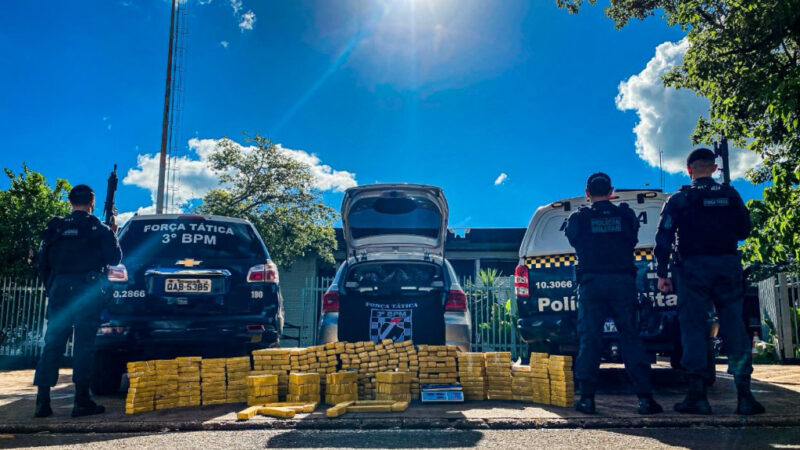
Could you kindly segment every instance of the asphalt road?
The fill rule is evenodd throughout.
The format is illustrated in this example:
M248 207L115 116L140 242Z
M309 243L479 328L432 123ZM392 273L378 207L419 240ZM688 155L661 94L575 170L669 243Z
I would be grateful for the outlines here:
M484 448L566 449L573 450L582 448L603 449L633 449L682 448L717 449L800 448L800 428L746 428L742 429L720 428L661 428L657 429L615 429L611 430L553 429L463 431L455 430L424 431L410 430L319 431L299 430L282 431L272 430L216 431L132 435L128 434L58 434L0 435L0 448L50 447L90 449L162 448L213 448L262 449L266 447L297 448L465 448L475 447Z

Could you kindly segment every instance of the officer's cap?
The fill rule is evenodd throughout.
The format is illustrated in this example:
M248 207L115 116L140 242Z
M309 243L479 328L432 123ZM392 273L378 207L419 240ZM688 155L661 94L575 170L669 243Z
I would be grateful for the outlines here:
M612 186L610 176L602 172L596 172L589 176L586 183L586 189L592 194L601 195L605 195L611 190Z
M85 205L90 203L95 196L94 192L91 187L85 184L80 184L73 187L68 195L69 202L76 205Z
M689 166L695 162L701 160L705 161L714 162L715 160L715 155L713 151L707 148L699 148L694 150L688 155L687 160L687 166Z

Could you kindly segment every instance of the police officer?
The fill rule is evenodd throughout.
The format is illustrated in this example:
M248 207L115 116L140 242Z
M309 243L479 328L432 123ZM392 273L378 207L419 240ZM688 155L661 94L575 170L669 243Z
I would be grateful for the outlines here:
M95 203L95 194L88 185L77 185L70 192L68 196L73 212L64 218L56 217L51 220L42 234L42 242L40 250L40 274L48 290L47 323L44 348L35 373L34 383L38 388L34 417L46 417L53 414L50 404L50 388L57 383L60 358L65 353L67 340L74 334L73 359L73 379L76 389L72 417L103 413L104 407L93 402L90 395L90 387L92 376L95 338L99 324L103 298L103 282L107 265L117 265L121 259L121 251L114 232L92 214Z
M743 299L742 267L737 252L737 243L748 236L751 228L749 213L741 198L734 188L716 183L711 177L717 169L714 153L705 147L691 151L687 159L687 170L692 180L691 184L683 187L668 200L663 209L656 238L655 254L657 262L658 288L666 293L674 290L669 274L669 260L676 234L678 239L677 250L678 314L683 352L681 363L689 378L689 390L685 400L675 405L674 409L680 413L712 414L711 408L707 399L704 379L711 369L707 355L710 314L716 309L729 363L728 370L734 377L738 398L737 414L747 415L763 413L765 408L755 400L750 389L750 379L752 371L751 344L742 319Z
M636 320L637 306L636 269L634 261L634 248L638 241L639 222L633 210L624 202L617 206L610 202L613 191L610 176L598 171L587 179L586 194L591 201L591 205L581 207L569 217L565 233L571 245L575 248L578 260L577 271L579 309L578 314L578 328L580 347L575 369L581 393L580 399L575 402L575 410L590 414L595 412L594 396L597 387L604 326L607 317L613 317L620 336L620 345L626 370L633 381L635 391L639 399L638 413L651 414L662 412L662 407L653 399L650 381L650 363L639 335Z

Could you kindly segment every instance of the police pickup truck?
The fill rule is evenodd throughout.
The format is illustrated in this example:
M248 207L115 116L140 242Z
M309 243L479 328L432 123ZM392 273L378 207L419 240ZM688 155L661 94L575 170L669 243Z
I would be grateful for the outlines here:
M531 351L544 351L556 354L574 354L578 353L576 284L575 275L576 257L564 234L569 214L589 201L584 197L574 197L539 207L531 219L519 251L520 260L515 272L515 295L519 313L518 330L524 342L528 343ZM647 351L653 355L669 356L673 367L678 368L681 355L680 332L677 316L678 297L675 293L663 294L657 288L657 277L653 251L660 212L669 195L658 190L617 190L614 203L626 202L635 212L640 222L639 242L635 249L636 283L639 294L639 326ZM620 361L619 337L613 320L609 318L605 323L603 340L604 358L610 361ZM745 316L750 335L760 330L760 319ZM746 297L745 312L758 311L757 298ZM710 333L716 334L714 318L710 317ZM710 346L709 357L714 358L714 351Z
M177 215L136 215L119 231L119 240L123 253L121 264L110 268L108 274L110 289L107 305L101 316L101 323L96 340L96 367L92 390L99 394L117 391L127 361L192 355L205 356L236 356L249 354L251 349L278 345L283 323L283 314L278 271L256 229L246 220L221 216Z

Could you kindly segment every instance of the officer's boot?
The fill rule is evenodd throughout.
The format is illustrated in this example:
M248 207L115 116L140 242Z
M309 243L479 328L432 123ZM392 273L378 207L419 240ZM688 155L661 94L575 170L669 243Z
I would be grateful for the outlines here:
M637 394L639 404L638 409L638 413L642 415L646 415L655 414L663 412L662 406L656 402L651 394Z
M46 386L39 386L35 404L35 410L34 417L39 418L50 417L53 413L50 403L50 388Z
M594 396L592 395L581 395L580 399L575 401L574 406L575 410L587 414L595 414L596 410Z
M74 417L78 417L99 414L105 412L105 408L101 405L96 404L91 398L89 390L89 384L79 383L81 384L76 384L76 391L73 410L71 415Z
M692 375L689 378L689 390L685 399L681 402L674 405L674 411L681 413L711 415L712 411L706 396L706 387L702 376Z
M736 413L742 415L753 415L765 413L765 407L755 399L751 391L751 379L750 375L736 375L734 378L737 391L737 408Z

